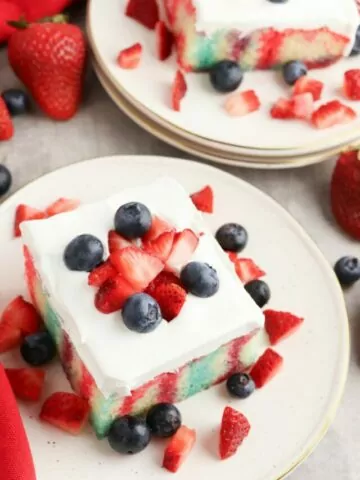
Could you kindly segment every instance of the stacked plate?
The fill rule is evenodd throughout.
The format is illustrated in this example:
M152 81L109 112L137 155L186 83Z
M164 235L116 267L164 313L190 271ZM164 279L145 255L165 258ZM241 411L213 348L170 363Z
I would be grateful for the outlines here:
M289 88L284 83L279 73L267 71L246 73L241 89L255 89L263 105L259 111L242 118L230 118L223 108L224 97L212 90L206 74L187 74L188 91L183 101L181 112L174 112L170 106L171 85L177 68L174 56L163 63L156 59L155 34L123 15L127 0L89 0L87 26L89 41L92 48L94 67L101 83L115 103L131 118L149 132L176 147L195 155L221 163L256 168L290 168L304 166L324 160L360 142L360 102L348 102L342 97L341 87L344 71L359 67L359 57L343 59L334 66L310 72L312 76L324 82L325 86L322 102L338 99L352 107L359 115L359 119L349 124L318 131L305 121L284 121L272 119L269 114L270 105L279 98L289 95ZM116 60L119 50L138 42L144 47L140 66L134 70L123 70L117 65Z

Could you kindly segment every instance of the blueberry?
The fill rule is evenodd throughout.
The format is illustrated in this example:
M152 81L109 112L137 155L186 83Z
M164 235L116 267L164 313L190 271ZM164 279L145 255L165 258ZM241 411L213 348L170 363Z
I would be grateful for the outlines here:
M140 418L127 415L128 416L121 417L115 420L111 426L109 431L108 438L109 443L112 449L119 453L128 454L135 454L140 452L146 448L150 442L151 436L150 430L145 420Z
M360 55L360 26L359 24L356 35L355 40L350 56Z
M182 421L181 414L177 407L169 403L161 403L151 408L147 415L147 423L153 435L159 437L169 437L175 434L180 427Z
M120 207L116 212L114 222L116 231L123 236L129 239L139 238L145 235L150 229L152 222L152 217L148 208L143 204L135 202L130 202Z
M337 277L341 285L345 286L349 286L351 285L360 279L360 260L355 257L346 256L339 259L336 263L334 269Z
M270 299L271 294L269 286L265 282L261 280L253 280L245 285L246 290L258 306L261 308L266 304L267 304Z
M210 79L211 83L215 90L220 92L225 93L231 92L237 89L241 83L243 79L243 73L239 65L235 62L227 60L224 60L214 65L210 71Z
M67 246L64 252L64 261L69 270L80 271L90 272L103 261L104 249L103 245L99 239L92 235L88 234L82 234L72 240Z
M8 168L3 165L0 164L0 196L5 195L9 190L11 186L12 182L12 176Z
M9 89L2 92L2 97L8 109L10 114L13 116L19 115L29 111L30 107L30 100L28 94L24 91L20 89Z
M284 79L287 84L292 86L293 85L294 85L299 78L307 74L307 68L305 64L299 61L291 61L283 65L283 71L282 69Z
M138 293L128 298L124 305L122 312L123 321L128 329L140 333L148 333L153 331L158 327L162 320L161 310L159 304L150 295L143 293Z
M208 264L199 262L191 262L182 269L180 275L181 283L189 292L198 297L207 298L216 294L219 288L219 279L216 270Z
M56 348L54 343L49 333L45 331L29 335L25 337L20 349L23 359L29 364L33 366L40 366L45 364L51 361L54 357L56 353Z
M228 223L219 228L216 234L216 238L221 247L226 251L238 252L242 251L245 247L248 241L248 236L247 232L244 227L236 223Z
M254 392L255 388L255 384L249 374L243 373L236 373L228 378L226 386L229 393L233 396L244 399L250 396Z

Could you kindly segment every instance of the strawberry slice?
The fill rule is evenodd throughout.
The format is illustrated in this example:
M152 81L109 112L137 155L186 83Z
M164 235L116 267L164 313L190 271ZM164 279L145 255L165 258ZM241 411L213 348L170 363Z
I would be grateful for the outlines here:
M292 99L280 98L272 107L270 111L270 114L273 118L278 119L292 119L294 118L293 107L293 101Z
M143 243L143 249L149 254L160 259L160 260L164 262L168 259L173 246L175 235L175 231L168 231L170 232L165 232L155 239L151 241Z
M356 112L349 107L336 100L335 100L323 105L318 108L313 114L311 119L312 123L316 128L321 129L328 128L338 124L345 124L350 122L354 120L357 116Z
M39 400L43 390L46 372L40 369L24 368L20 368L18 369L6 369L6 374L15 396L22 400L35 402Z
M243 116L256 111L260 109L260 101L254 90L250 90L242 92L236 93L230 96L226 101L224 107L227 112L230 116Z
M132 295L139 292L135 289L120 275L115 276L117 277L110 278L103 283L96 294L95 299L95 307L101 312L105 314L113 313L113 312L121 310L126 300Z
M130 17L151 30L155 28L157 21L158 23L159 17L158 6L156 0L129 0L125 12L126 16Z
M152 222L150 230L147 232L143 238L143 242L147 242L151 241L155 239L163 233L169 231L175 231L174 227L166 221L163 219L159 217L154 215L152 218Z
M46 208L45 212L45 216L46 216L50 217L58 214L67 212L72 211L78 208L80 204L80 200L76 199L60 198Z
M154 293L158 286L163 285L173 284L181 286L181 284L180 280L174 273L166 271L163 271L159 273L159 274L148 286L145 291L147 293L152 297Z
M172 33L168 29L166 25L163 21L157 22L155 27L156 39L156 49L159 60L164 61L171 56L174 40Z
M49 397L43 404L40 414L40 419L58 428L74 435L79 434L87 424L90 412L90 408L88 402L84 399L72 393L62 392L56 392Z
M0 97L0 141L8 140L13 137L14 133L14 127L13 122L8 109L2 97ZM3 23L1 17L0 20L2 30L6 24L6 22ZM0 40L1 38L1 32L0 34Z
M198 210L207 213L213 213L214 194L211 186L208 185L200 190L192 194L190 197L192 201Z
M264 311L265 319L265 329L268 335L271 345L275 345L287 337L293 334L303 323L304 319L287 312L277 311L271 310L269 309Z
M223 460L233 456L250 432L251 427L249 422L245 416L236 410L228 406L224 410L222 418L220 433L219 452L220 458Z
M144 251L136 247L128 247L124 249L110 254L110 260L113 265L121 276L128 282L131 287L137 291L143 291L156 276L163 270L164 266L163 262L157 258L150 255Z
M21 330L15 329L8 325L4 325L0 324L0 354L11 350L21 345L22 339Z
M20 225L22 222L26 221L42 219L46 218L45 213L35 208L28 206L24 204L21 204L17 206L15 214L14 233L15 237L21 236Z
M173 473L177 472L183 463L190 453L195 443L196 439L196 431L182 425L171 439L164 452L163 465L164 468Z
M172 320L179 315L182 308L185 303L187 294L185 290L177 284L171 283L166 284L164 283L157 286L153 292L152 296L158 303L160 307L162 314L163 318L168 321Z
M266 275L266 274L261 268L256 265L252 259L246 258L235 258L234 263L236 272L239 278L244 285L254 280L256 280Z
M293 95L297 95L306 93L310 93L312 96L314 101L320 100L324 86L323 82L310 78L306 75L300 77L296 82L293 91Z
M343 87L345 96L351 100L360 100L360 69L354 69L347 71L344 75L344 83Z
M88 285L92 286L99 287L109 279L117 276L117 271L113 265L107 260L90 272L88 279Z
M133 45L120 51L120 52L117 58L117 62L120 67L124 69L136 69L139 65L141 59L142 51L142 46L139 42Z
M181 71L177 70L175 78L172 87L172 107L174 111L180 111L181 109L181 102L185 95L187 91L187 85L184 76Z
M131 242L123 237L118 233L114 230L110 230L108 234L108 246L110 253L114 252L133 245Z
M307 120L311 118L314 108L314 102L312 94L308 92L302 94L294 95L292 99L292 105L294 118Z
M199 242L199 238L197 236L191 229L186 229L181 232L177 233L175 237L174 244L169 257L166 263L167 268L170 270L176 270L176 268L180 268L189 262L192 255L196 249Z
M253 367L251 371L251 376L253 379L257 388L261 388L266 384L277 374L281 367L283 363L283 358L276 352L269 347L264 353L257 361Z

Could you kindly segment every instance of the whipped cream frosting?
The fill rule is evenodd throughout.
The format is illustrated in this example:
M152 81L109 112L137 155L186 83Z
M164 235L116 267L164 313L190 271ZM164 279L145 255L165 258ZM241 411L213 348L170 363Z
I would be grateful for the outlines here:
M21 226L24 241L33 256L37 270L52 306L60 318L63 328L69 335L79 355L93 377L102 393L107 397L115 392L121 396L127 396L130 391L163 372L175 370L193 359L210 353L226 342L263 326L263 314L247 293L235 273L233 266L208 229L201 214L195 208L184 189L175 181L169 178L162 178L148 186L127 189L105 201L82 206L78 210L56 216L46 220L26 222ZM63 262L63 253L66 246L77 235L88 233L95 235L103 242L107 256L107 234L113 227L114 215L119 206L130 201L139 201L148 206L152 213L160 216L174 225L179 230L189 227L198 234L204 232L191 260L207 262L217 270L220 282L219 292L208 300L189 295L179 316L171 322L163 321L153 333L141 334L128 330L123 323L120 311L107 315L101 313L93 306L96 289L87 285L88 273L69 271Z

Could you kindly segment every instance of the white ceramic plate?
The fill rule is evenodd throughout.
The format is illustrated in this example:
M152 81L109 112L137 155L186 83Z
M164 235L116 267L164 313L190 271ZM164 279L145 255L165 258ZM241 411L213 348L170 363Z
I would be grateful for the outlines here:
M206 141L218 142L238 147L265 149L264 155L272 155L270 149L280 150L287 149L293 150L300 149L300 154L313 152L350 142L359 137L360 119L346 125L320 131L301 121L286 122L272 119L268 113L271 106L279 97L288 95L289 90L280 79L278 73L269 71L247 73L241 88L245 90L251 88L255 89L262 102L261 110L243 118L230 118L222 108L224 97L214 92L210 86L206 75L193 74L187 75L188 92L183 102L182 113L174 112L170 107L170 90L176 69L175 56L165 62L159 62L155 56L155 35L123 14L127 0L90 0L88 12L88 28L91 43L95 56L106 73L117 86L120 92L150 115L159 117L169 124L169 128L179 128ZM325 83L323 102L342 97L340 90L344 72L351 68L359 67L360 61L359 56L343 60L331 67L314 71L310 74ZM121 49L131 45L136 42L140 42L145 46L141 66L133 71L127 71L117 67L116 58ZM348 102L360 115L360 102Z
M22 202L42 208L59 196L78 197L84 202L98 200L126 187L151 181L160 175L166 174L175 177L192 193L206 182L213 186L215 193L215 214L207 217L212 230L227 221L239 221L247 227L250 241L245 254L253 258L268 272L267 279L272 291L271 307L290 310L304 316L306 320L301 330L276 349L285 357L284 369L270 384L245 401L229 399L222 384L179 404L186 424L198 430L198 440L193 452L177 475L178 480L237 478L244 480L273 480L281 478L303 460L317 444L332 420L341 397L347 372L349 349L348 326L342 293L328 264L314 244L289 214L270 198L246 183L214 168L183 160L151 157L123 157L119 156L99 159L73 165L48 175L27 186L4 203L0 209L0 263L3 274L0 279L0 311L14 295L25 292L21 252L21 241L12 239L13 218L15 206ZM153 442L147 450L134 457L119 456L110 449L106 440L98 442L90 430L75 438L37 421L40 405L23 406L21 411L29 437L37 469L38 480L153 479L169 478L169 474L161 468L163 442ZM218 429L223 409L227 403L240 410L250 419L252 432L236 456L222 463L217 457ZM46 395L53 391L63 389L66 384L58 364L49 369ZM22 365L21 360L15 353L0 358L7 365Z

